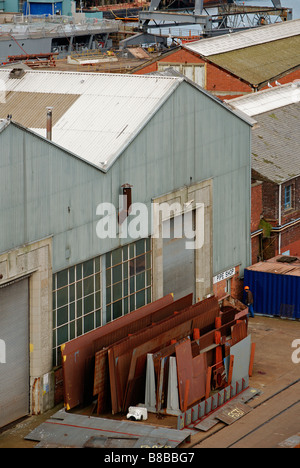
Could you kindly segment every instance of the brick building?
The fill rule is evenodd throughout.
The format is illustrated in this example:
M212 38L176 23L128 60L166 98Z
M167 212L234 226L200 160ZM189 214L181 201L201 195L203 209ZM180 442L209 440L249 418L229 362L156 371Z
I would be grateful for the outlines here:
M148 74L171 67L180 72L222 100L230 99L265 88L279 80L282 85L300 78L300 20L294 20L283 23L276 23L253 29L201 40L184 44L163 54L159 57L135 69L132 73L137 74Z
M252 178L251 229L252 251L252 263L256 263L260 259L265 260L281 254L300 256L300 136L299 132L300 118L300 80L292 83L259 92L254 94L231 100L230 105L252 117L256 122L252 129Z

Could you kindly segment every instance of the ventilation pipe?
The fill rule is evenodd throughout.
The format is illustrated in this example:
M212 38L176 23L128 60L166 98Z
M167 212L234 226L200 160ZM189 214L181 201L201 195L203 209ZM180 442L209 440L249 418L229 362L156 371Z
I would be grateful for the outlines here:
M53 107L47 107L47 139L51 141L52 139L52 113Z

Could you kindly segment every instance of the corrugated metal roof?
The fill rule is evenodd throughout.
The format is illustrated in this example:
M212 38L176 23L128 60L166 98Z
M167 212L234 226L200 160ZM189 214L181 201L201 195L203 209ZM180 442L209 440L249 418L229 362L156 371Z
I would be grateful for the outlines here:
M245 95L240 97L225 101L228 105L245 113L250 116L255 116L265 112L298 102L300 102L300 80L297 80L292 83L273 87L262 91Z
M253 265L247 267L247 270L257 271L269 273L288 275L296 276L300 276L300 258L294 262L290 263L283 263L277 260L283 257L279 256L264 262L260 262Z
M13 115L13 120L20 114L20 123L45 137L46 125L46 108L45 117L32 120L32 112L40 113L43 106L53 106L53 119L57 111L60 117L54 121L52 136L53 142L57 144L102 169L106 169L140 130L164 101L183 80L183 78L167 77L155 77L140 75L120 75L92 73L59 72L51 71L29 71L20 79L9 79L10 70L0 70L0 81L4 85L8 98L10 91L14 93L14 107L10 108L6 102L0 104L0 116L4 113ZM35 102L33 106L23 107L25 95L28 104L32 98ZM41 101L36 97L45 96ZM43 120L39 126L37 122Z
M209 57L209 61L227 71L251 85L259 88L266 85L268 81L272 81L280 76L284 76L288 73L300 67L300 35L288 38L256 45L244 49L240 49L223 53Z
M196 53L208 57L217 54L219 54L244 48L275 41L299 35L300 33L300 19L295 20L257 27L257 28L247 30L201 40L184 45L183 47Z
M252 169L265 178L279 184L296 177L300 175L300 161L299 157L300 139L300 80L293 83L262 91L228 101L229 105L254 117L257 124L252 130Z

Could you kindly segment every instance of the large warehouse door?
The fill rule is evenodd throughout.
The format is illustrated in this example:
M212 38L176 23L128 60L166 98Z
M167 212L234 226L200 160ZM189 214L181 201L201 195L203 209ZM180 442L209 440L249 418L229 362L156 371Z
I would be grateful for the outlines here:
M174 301L186 295L193 293L195 298L195 250L186 248L186 239L183 234L180 238L176 231L178 227L180 232L180 224L183 218L179 216L163 222L163 294L166 295L170 293L174 293ZM181 233L184 234L183 228ZM167 235L170 231L170 236Z
M0 428L28 414L29 410L29 321L28 278L5 287L0 287Z

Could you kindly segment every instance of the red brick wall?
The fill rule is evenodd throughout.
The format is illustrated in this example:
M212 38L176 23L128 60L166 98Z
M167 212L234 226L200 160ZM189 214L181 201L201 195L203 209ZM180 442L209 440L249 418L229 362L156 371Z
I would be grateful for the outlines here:
M260 220L263 213L263 207L262 190L263 186L262 182L255 182L251 187L251 232L254 232L259 229Z
M233 277L231 279L231 296L232 296L240 300L242 300L243 294L243 282L240 278L240 269L238 265L235 269L235 273ZM220 299L227 295L226 288L227 281L226 279L214 284L213 287L213 292L216 297Z
M211 92L222 100L227 99L231 99L253 91L251 87L231 75L225 71L220 69L216 66L206 61L206 70L205 89ZM144 74L157 71L158 67L158 61L170 63L205 63L205 61L195 54L185 49L179 49L170 54L166 57L161 58L156 62L149 65L135 72L135 74ZM300 69L278 80L282 84L284 84L300 78Z

